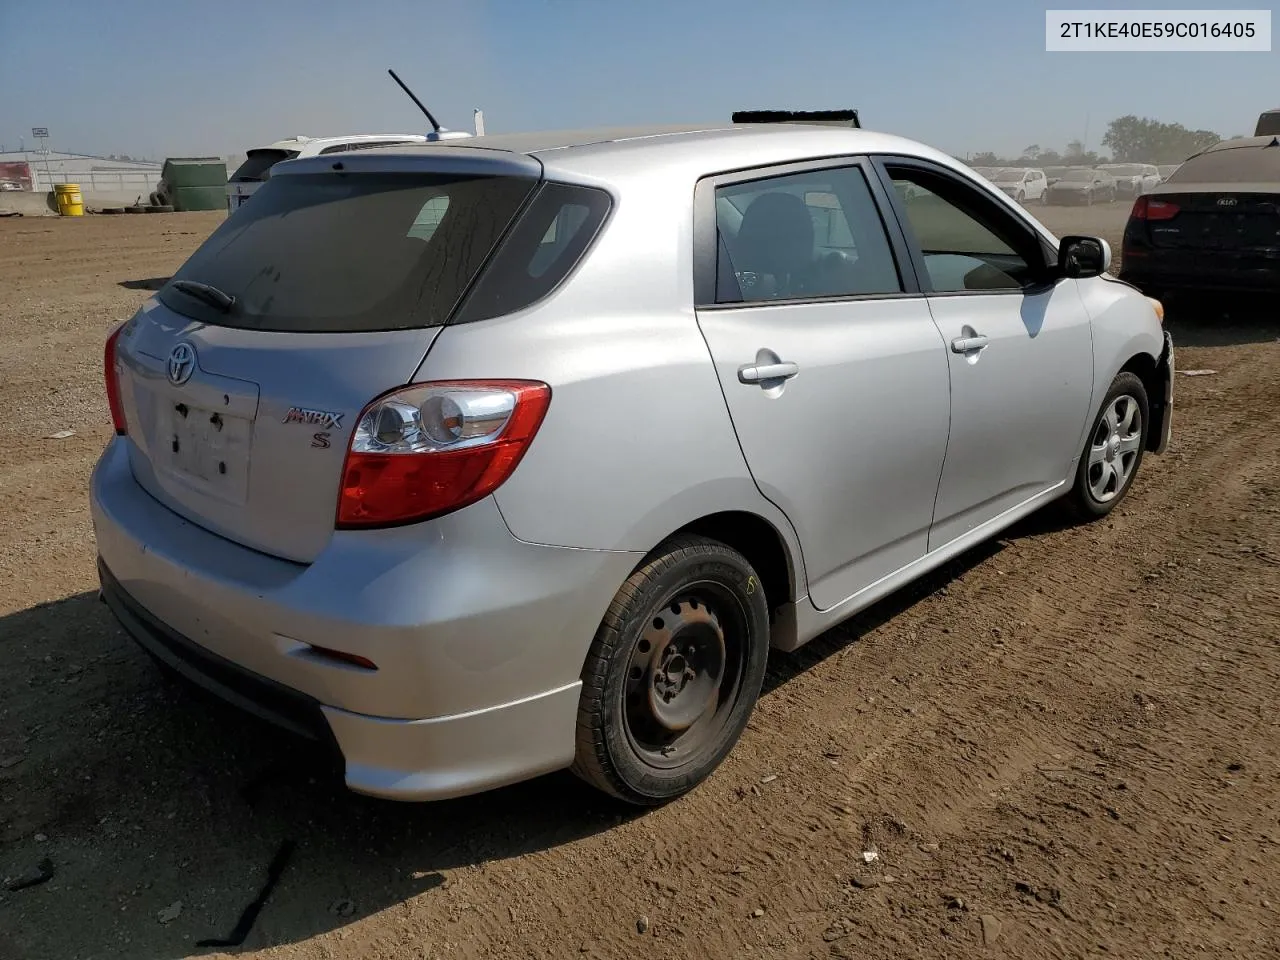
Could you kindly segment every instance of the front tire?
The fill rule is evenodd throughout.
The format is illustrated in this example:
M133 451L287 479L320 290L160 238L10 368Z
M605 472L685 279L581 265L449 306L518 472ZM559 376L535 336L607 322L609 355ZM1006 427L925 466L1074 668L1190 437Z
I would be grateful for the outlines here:
M745 729L763 682L770 641L768 606L759 577L742 554L716 541L682 535L656 549L618 590L592 643L583 671L574 772L588 783L633 805L654 806L673 800L696 787L721 763Z
M1115 378L1095 417L1081 456L1074 485L1069 497L1071 507L1080 519L1089 520L1107 515L1123 500L1136 476L1145 451L1149 421L1149 404L1146 390L1140 378L1129 372L1122 372Z

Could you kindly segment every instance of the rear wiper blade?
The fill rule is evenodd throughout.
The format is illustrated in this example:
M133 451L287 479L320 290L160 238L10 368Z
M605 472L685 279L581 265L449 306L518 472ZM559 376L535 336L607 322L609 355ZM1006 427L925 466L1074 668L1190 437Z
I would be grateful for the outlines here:
M188 280L175 280L171 282L173 287L225 312L229 312L236 302L236 298L209 284Z

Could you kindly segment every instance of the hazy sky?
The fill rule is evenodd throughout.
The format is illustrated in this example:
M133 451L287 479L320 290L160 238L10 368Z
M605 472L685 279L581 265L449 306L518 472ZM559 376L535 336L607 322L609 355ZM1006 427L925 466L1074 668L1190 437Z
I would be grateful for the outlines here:
M1045 53L1044 10L1073 4L1019 0L898 0L872 3L847 0L373 0L339 3L328 0L60 0L55 4L0 0L0 143L13 150L36 124L51 128L51 147L91 153L226 154L283 137L358 132L421 132L426 122L385 73L393 66L446 126L471 130L473 107L483 107L489 132L632 123L723 121L737 108L858 108L867 127L911 136L958 154L986 149L1015 153L1032 142L1057 148L1086 135L1095 148L1110 118L1130 113L1229 135L1251 133L1259 111L1280 105L1280 54ZM1165 1L1160 8L1257 8L1264 4ZM1140 4L1093 1L1080 7L1129 9Z

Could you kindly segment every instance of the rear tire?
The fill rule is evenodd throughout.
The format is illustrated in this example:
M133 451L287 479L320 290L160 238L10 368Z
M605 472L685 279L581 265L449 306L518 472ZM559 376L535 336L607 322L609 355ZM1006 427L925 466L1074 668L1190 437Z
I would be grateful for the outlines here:
M618 590L593 641L583 669L574 774L601 790L636 806L657 806L687 793L708 777L735 745L746 725L763 683L770 641L768 606L759 577L742 554L716 541L682 535L660 545Z
M1145 451L1150 420L1148 395L1141 379L1131 372L1122 372L1114 380L1094 418L1080 458L1074 485L1068 497L1068 505L1079 519L1089 521L1107 515L1124 499L1138 472Z

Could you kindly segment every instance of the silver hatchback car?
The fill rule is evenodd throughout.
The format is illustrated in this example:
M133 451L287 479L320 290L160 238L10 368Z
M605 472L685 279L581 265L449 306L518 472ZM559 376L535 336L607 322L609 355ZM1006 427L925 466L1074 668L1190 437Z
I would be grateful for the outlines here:
M1083 518L1105 515L1126 495L1144 455L1169 443L1173 356L1159 304L1108 275L1109 247L1096 237L1055 238L1016 204L943 153L904 139L860 130L781 123L492 137L282 162L251 204L233 214L105 345L106 385L116 432L95 469L91 493L103 597L129 633L161 663L234 703L337 749L351 790L405 801L464 795L564 768L632 804L659 804L694 788L731 750L755 705L770 648L788 651L1042 506L1065 497Z

